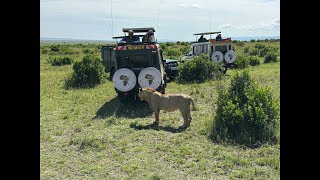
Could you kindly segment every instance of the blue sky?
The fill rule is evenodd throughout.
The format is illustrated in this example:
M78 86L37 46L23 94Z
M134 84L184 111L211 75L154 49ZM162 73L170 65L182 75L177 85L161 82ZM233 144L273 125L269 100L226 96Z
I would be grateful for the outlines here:
M193 33L213 31L222 31L222 36L240 37L249 36L280 36L280 0L40 0L40 37L65 38L103 40L111 40L112 36L123 35L122 30L123 27L156 27L156 39L187 41L191 41L195 39ZM112 4L112 18L111 15L111 2ZM113 29L112 26L112 20L113 18Z

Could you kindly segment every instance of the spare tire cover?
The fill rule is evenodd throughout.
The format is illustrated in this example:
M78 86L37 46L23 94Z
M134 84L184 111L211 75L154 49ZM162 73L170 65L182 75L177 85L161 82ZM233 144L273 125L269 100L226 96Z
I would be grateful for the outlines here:
M127 68L122 68L118 70L114 73L112 80L116 89L122 92L126 92L129 91L135 87L136 83L136 76L133 71Z
M223 54L219 51L214 51L216 52L212 53L211 58L212 61L216 63L219 63L223 61Z
M149 87L155 89L156 89L160 86L162 79L161 72L157 69L153 67L146 67L148 68L144 68L140 73L138 77L138 81L139 85L143 88L145 87Z
M235 61L236 57L236 53L234 51L230 50L227 52L226 51L225 57L225 61L228 63L233 63Z

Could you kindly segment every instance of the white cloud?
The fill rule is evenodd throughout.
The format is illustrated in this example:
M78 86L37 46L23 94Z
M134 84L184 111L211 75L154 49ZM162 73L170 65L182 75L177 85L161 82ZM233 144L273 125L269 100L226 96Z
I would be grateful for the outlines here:
M177 5L180 7L185 8L200 8L200 5L195 3L191 4L190 4L181 3Z
M147 0L62 0L41 0L40 5L40 35L48 37L61 36L73 38L78 38L89 39L93 37L104 39L111 39L112 34L111 23L111 1L112 1L113 25L113 35L122 35L122 28L127 27L152 26L156 28L156 36L159 38L177 40L183 41L188 40L193 40L193 34L197 32L214 31L218 31L221 29L233 36L249 36L255 33L258 35L270 34L275 35L279 35L280 19L274 17L280 17L280 0L272 0L272 3L261 3L265 0L226 0L222 1L202 0L157 0L153 1ZM267 22L265 24L260 22Z
M230 24L222 24L224 25L220 25L219 28L225 28L226 29L234 27L234 25Z
M200 5L199 4L195 4L195 3L191 5L191 7L198 8L200 8Z

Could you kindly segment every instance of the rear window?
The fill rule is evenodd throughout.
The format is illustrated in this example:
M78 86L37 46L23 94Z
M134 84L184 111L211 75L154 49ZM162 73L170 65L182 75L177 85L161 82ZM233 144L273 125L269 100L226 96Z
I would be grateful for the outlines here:
M223 53L223 54L227 52L227 45L222 45L224 46L217 46L215 47L215 51L219 51Z
M129 57L128 55L130 67L133 68L144 67L148 67L149 64L147 56L141 55L130 55Z

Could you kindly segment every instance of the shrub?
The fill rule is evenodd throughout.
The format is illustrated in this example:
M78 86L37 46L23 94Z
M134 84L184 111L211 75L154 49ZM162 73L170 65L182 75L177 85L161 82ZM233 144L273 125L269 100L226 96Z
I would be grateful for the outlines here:
M217 64L211 61L209 56L206 54L202 54L199 56L194 58L193 60L187 61L180 66L179 69L179 74L177 78L178 82L181 83L199 82L203 82L207 80L212 79L216 80L221 78L223 74L224 69L221 64Z
M82 51L84 55L85 54L93 53L94 52L89 49L85 49Z
M165 45L168 46L174 46L174 43L172 42L166 42Z
M106 77L106 75L104 67L102 63L102 60L97 56L93 54L86 54L80 62L75 62L73 66L73 73L71 79L67 81L67 86L78 87L92 87L103 82L103 81Z
M261 44L257 43L254 47L258 49L261 49L266 48L266 45Z
M277 62L278 61L277 54L273 52L268 52L265 56L264 63Z
M244 46L244 42L240 41L236 41L235 45L236 44L239 46Z
M244 55L239 55L236 59L234 63L236 67L236 68L241 69L247 68L249 65L249 61L248 56Z
M189 50L190 48L186 46L180 49L180 51L181 53L185 55L185 54L189 53Z
M181 54L181 52L176 50L167 49L166 52L168 57L169 56L180 56Z
M264 57L271 49L270 46L265 46L264 48L260 49L259 55L260 57Z
M161 44L160 47L163 48L161 49L165 51L167 48L168 47L164 44Z
M246 46L245 48L244 46L244 53L248 53L250 49L250 46Z
M260 51L259 53L259 49L252 47L251 47L248 52L250 56L251 55L259 55Z
M57 46L51 46L50 50L53 52L59 52L59 47Z
M55 66L59 66L71 64L75 61L70 57L50 57L49 59L49 63L51 63L51 65Z
M48 53L48 49L42 49L42 53L41 51L42 54L47 54Z
M255 56L250 56L249 59L249 63L251 66L255 66L260 65L260 61L259 57Z
M237 73L231 81L230 87L226 91L218 90L218 105L214 122L215 124L213 130L212 137L219 141L221 140L233 142L249 146L253 146L257 143L263 143L271 140L275 140L276 132L278 126L279 110L279 103L273 99L271 89L267 87L263 88L258 86L257 82L253 81L249 75L249 71L246 70L241 73Z

